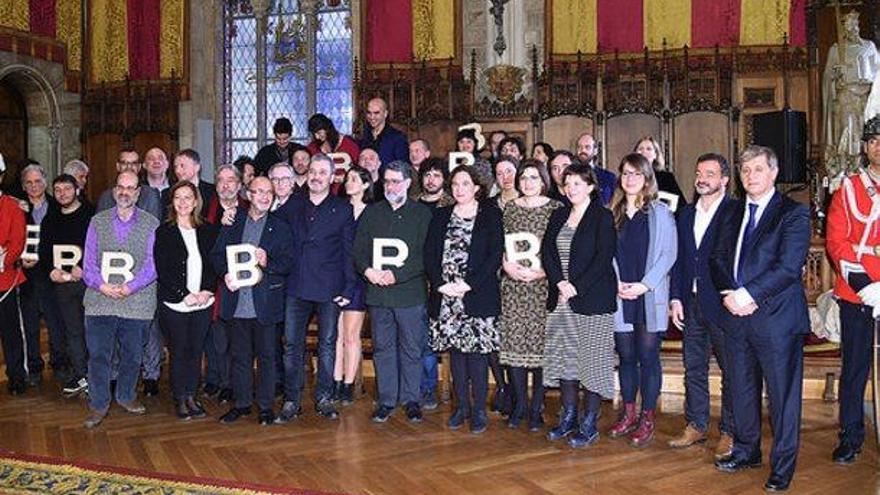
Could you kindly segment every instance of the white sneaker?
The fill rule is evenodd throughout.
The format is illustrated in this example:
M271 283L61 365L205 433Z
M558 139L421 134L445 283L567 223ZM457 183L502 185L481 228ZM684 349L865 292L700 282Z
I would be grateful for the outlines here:
M88 387L88 383L86 378L81 378L78 380L69 382L62 390L63 395L76 395L81 393L87 391Z

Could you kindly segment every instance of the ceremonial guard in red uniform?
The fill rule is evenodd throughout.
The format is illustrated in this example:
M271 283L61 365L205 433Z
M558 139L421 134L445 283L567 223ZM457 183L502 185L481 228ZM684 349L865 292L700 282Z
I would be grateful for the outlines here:
M853 463L861 449L865 434L863 406L864 391L871 366L874 321L880 314L880 114L866 122L863 131L863 166L857 173L844 178L841 187L833 196L828 213L826 249L838 273L835 283L834 293L840 308L842 367L839 389L839 421L840 425L839 442L832 455L834 461L841 464Z

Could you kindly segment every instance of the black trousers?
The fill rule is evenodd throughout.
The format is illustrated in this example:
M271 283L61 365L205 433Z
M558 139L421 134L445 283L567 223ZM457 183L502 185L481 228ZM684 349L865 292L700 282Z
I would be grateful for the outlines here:
M459 408L467 412L485 410L488 390L488 368L489 354L465 353L455 349L450 349L450 355L451 361L450 365L453 383Z
M276 381L276 367L275 363L277 335L277 325L263 325L256 319L240 319L236 318L229 321L228 332L230 340L230 352L232 360L231 377L232 386L235 397L235 406L239 408L250 407L254 398L254 384L253 361L257 358L258 374L256 393L256 400L260 410L271 410L274 402L274 389Z
M195 396L201 371L201 359L205 338L210 325L211 313L211 308L187 313L175 311L169 308L163 303L159 301L158 306L159 324L169 343L171 356L171 383L174 397L181 400L189 396Z
M871 367L871 357L873 342L874 321L871 307L839 300L841 328L842 369L839 384L839 418L841 439L856 447L861 446L865 437L864 414L863 406L865 389Z
M0 297L7 294L0 304L0 339L6 363L6 374L10 384L15 383L22 383L27 379L24 367L24 334L19 313L18 298L18 289L13 289L7 293L0 290Z
M61 317L63 321L66 334L67 355L70 362L71 379L77 379L87 377L87 371L88 357L85 339L84 314L83 300L85 289L84 283L80 281L67 283L55 284L54 291Z

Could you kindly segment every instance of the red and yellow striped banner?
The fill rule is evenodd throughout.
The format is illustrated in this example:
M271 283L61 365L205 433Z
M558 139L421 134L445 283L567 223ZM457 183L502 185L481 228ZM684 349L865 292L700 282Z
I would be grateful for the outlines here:
M456 21L455 0L372 0L366 3L366 51L367 61L371 63L385 63L439 60L456 57Z
M802 46L806 43L806 0L553 0L549 2L552 36L552 52L556 54L627 52L640 52L646 47L650 50L677 49L685 45L696 48L743 45L781 45L785 35L791 45Z
M91 63L90 79L94 82L123 80L127 76L135 80L169 78L174 73L178 78L183 74L184 54L185 0L89 0L90 12L89 24L90 42L87 49ZM67 46L67 67L76 71L81 70L82 48L82 0L0 0L0 26L11 28L59 40Z

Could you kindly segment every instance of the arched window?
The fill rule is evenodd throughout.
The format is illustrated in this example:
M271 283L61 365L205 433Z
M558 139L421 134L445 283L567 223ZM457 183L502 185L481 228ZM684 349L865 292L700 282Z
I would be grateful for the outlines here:
M276 119L283 116L291 120L294 129L292 139L305 144L312 139L307 133L307 120L315 112L325 113L342 133L350 134L352 123L352 70L353 66L351 0L229 0L225 3L224 92L224 158L227 162L242 154L254 156L259 147L272 139L271 127ZM266 76L264 81L257 81L258 21L253 8L260 3L268 3L266 26L262 39L265 44ZM265 113L258 111L259 91L265 91ZM258 122L260 114L265 114L265 122Z

